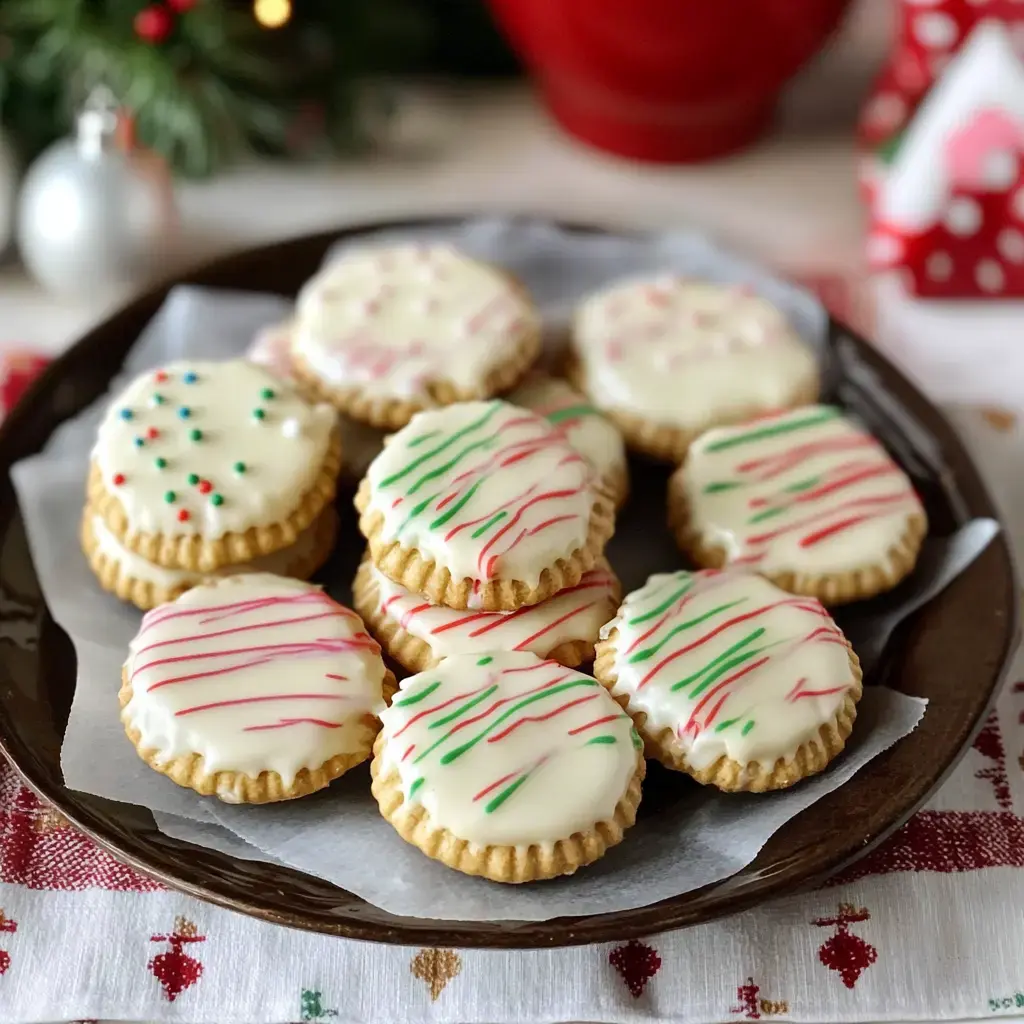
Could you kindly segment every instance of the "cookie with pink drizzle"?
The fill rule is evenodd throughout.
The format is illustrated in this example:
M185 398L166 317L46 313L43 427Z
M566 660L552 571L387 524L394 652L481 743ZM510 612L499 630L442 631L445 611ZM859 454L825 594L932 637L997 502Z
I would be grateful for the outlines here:
M596 480L592 465L543 417L499 400L456 404L440 410L421 413L390 439L361 484L355 500L372 562L381 573L430 602L459 610L510 611L545 600L561 590L578 584L586 571L594 567L615 527L611 502Z
M450 246L439 244L409 244L353 251L330 263L303 288L298 300L291 350L294 372L315 394L335 405L340 412L379 428L397 430L417 411L495 395L513 386L540 354L540 317L523 288L499 269L467 257Z
M629 481L625 444L619 430L578 392L565 381L540 374L532 374L507 396L509 401L529 409L545 417L593 466L601 483L609 493L617 507L622 505L628 495Z
M382 728L374 747L372 790L382 814L407 842L456 870L495 881L517 883L569 874L602 856L635 821L645 769L641 742L628 716L595 679L527 652L501 652L482 655L457 655L403 681L391 707L382 713Z
M128 736L145 762L178 784L231 803L263 803L300 797L322 788L369 756L382 711L396 684L382 662L379 645L367 633L359 617L310 584L267 574L229 577L195 587L176 600L146 613L125 664L120 695L121 716Z
M569 377L621 429L630 447L667 461L680 462L692 440L711 427L738 422L763 413L815 401L819 390L819 373L814 355L779 309L746 286L728 286L667 274L651 278L618 282L587 298L579 307L574 322Z
M867 598L892 588L912 570L928 526L925 511L908 477L875 438L831 406L811 406L708 432L692 445L685 463L672 477L669 490L669 517L681 547L702 567L734 566L763 574L790 592L815 596L829 605Z
M353 584L353 604L387 654L409 671L418 672L430 668L444 658L457 654L480 654L495 650L527 650L571 667L592 661L599 630L615 613L621 593L620 583L604 558L577 583L538 604L507 612L459 611L428 602L381 574L367 558L360 566Z
M785 593L761 576L735 571L706 570L652 575L643 587L627 596L616 617L604 627L597 651L595 674L632 716L650 757L722 790L757 792L785 788L824 769L843 749L852 728L862 690L860 664L842 633L817 599Z

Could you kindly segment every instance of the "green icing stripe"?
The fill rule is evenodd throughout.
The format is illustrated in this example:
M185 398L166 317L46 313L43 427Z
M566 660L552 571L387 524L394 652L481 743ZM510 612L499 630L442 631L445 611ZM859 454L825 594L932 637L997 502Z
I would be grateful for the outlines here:
M396 700L392 703L396 706L403 707L415 704L421 701L431 694L441 686L441 681L435 681L417 692Z
M790 506L786 505L782 505L769 508L749 518L746 522L750 525L758 523L775 517L789 510Z
M585 746L596 745L615 744L617 741L615 737L611 735L601 735L588 740Z
M441 495L439 491L415 505L406 518L399 527L397 533L402 533L412 520L421 513L436 499Z
M477 539L484 533L508 514L507 510L501 510L471 534L472 539Z
M594 407L587 404L579 404L554 411L546 415L546 419L555 426L567 420L576 419L586 416L598 415Z
M412 799L425 782L424 777L418 777L412 784L409 790L407 799Z
M745 736L754 728L755 724L754 720L750 720L746 722L741 731L741 735Z
M679 633L702 623L710 618L749 600L745 598L740 598L734 601L721 605L695 618L674 627L654 646L644 649L631 656L628 660L630 664L648 659L658 653L669 640Z
M497 690L498 686L494 685L489 688L468 701L454 711L443 717L431 723L429 727L431 729L442 727L450 722L454 721L489 697Z
M711 682L724 673L718 667L726 662L724 672L733 666L732 658L738 652L761 637L765 632L765 627L760 627L752 632L712 660L695 673L674 684L670 690L674 692L691 684L710 673L696 692L690 696L695 696ZM740 660L744 660L751 655L744 655Z
M628 621L628 625L632 626L646 621L659 615L672 605L675 601L687 593L695 584L695 577L688 573L685 573L687 580L684 585L665 601L652 610Z
M408 490L407 494L411 495L415 493L427 482L438 478L453 468L472 452L492 445L498 439L498 435L493 434L469 445L447 462L421 476Z
M529 777L529 772L522 775L494 797L489 803L485 805L485 813L491 813L502 805L519 788L526 782Z
M726 438L708 445L704 450L708 452L719 452L753 442L790 433L818 425L837 418L841 415L837 409L827 409L821 413L808 418L781 423L773 426L767 426L733 437Z
M733 725L739 720L739 716L726 720L718 724L715 728L715 732L721 732Z
M429 528L433 530L446 523L458 513L464 505L468 502L479 487L482 481L477 480L462 497L451 506L440 516L431 522Z
M722 481L720 482L713 482L705 486L703 490L703 494L714 494L729 491L744 485L738 481Z

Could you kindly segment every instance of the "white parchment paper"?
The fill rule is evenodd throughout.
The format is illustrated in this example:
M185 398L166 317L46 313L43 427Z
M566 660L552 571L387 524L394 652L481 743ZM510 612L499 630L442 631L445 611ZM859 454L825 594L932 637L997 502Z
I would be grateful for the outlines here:
M278 862L321 876L395 914L453 919L537 920L638 907L722 879L749 863L770 835L785 822L849 779L861 766L917 726L925 703L880 687L868 688L849 750L825 774L783 794L726 797L652 765L658 785L647 784L639 823L607 858L570 879L524 887L501 887L462 876L431 861L402 841L376 811L365 765L314 797L271 807L229 807L185 791L143 765L124 735L116 706L121 666L141 615L100 590L79 549L78 532L88 459L95 428L108 400L104 398L57 430L42 453L18 464L12 473L43 591L54 618L71 636L78 658L77 687L62 751L62 767L69 787L150 808L167 834L242 857ZM535 296L555 337L579 297L614 278L661 270L751 285L785 310L802 335L824 359L825 312L811 295L717 249L698 235L673 234L655 238L620 238L564 232L543 224L483 220L445 231L403 232L402 237L444 234L466 251L505 266L520 277ZM175 290L133 348L113 392L133 375L172 359L241 356L258 330L287 316L291 305L278 297L183 287ZM683 564L667 534L654 536L646 524L662 518L663 483L657 480L636 492L608 554L628 589L641 584L648 573ZM947 581L974 557L991 530L971 533L970 543L934 546L932 554ZM886 608L884 630L923 598L911 589ZM333 596L346 600L350 578L323 579Z

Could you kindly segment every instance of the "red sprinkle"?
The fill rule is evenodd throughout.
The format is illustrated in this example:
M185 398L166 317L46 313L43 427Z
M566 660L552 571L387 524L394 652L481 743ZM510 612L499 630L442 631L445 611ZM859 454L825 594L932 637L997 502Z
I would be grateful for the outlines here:
M151 440L155 439L159 437L159 430L154 427L150 427L147 431L147 437Z
M159 383L163 383L167 381L168 377L167 373L163 371L158 371L155 375L155 381Z
M113 476L112 481L115 486L121 486L125 481L125 475L121 473L117 473Z
M180 522L187 522L190 518L190 512L186 509L179 509L177 517Z
M212 483L207 480L202 480L198 485L198 490L203 494L209 493L212 489Z

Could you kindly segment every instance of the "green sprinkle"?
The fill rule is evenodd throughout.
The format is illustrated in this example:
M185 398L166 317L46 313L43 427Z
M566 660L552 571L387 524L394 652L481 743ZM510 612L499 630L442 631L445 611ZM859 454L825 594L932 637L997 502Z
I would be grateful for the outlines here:
M155 465L157 469L163 469L167 467L167 462L165 458L161 457L157 457L155 460Z
M755 724L754 720L748 720L741 730L741 735L745 736L754 728Z
M154 393L151 397L151 404L155 405L159 405L163 404L165 400L164 396L158 393Z
M223 504L224 500L223 496L218 493L213 493L210 499L211 504L215 506L219 506Z
M239 461L234 464L233 469L235 473L240 474L244 474L247 468L245 462Z
M267 387L262 389L260 393L260 397L265 400L272 400L275 396L275 391L271 388Z
M201 430L197 428L195 428L190 431L189 435L190 439L194 442L198 442L202 440L203 434Z
M176 492L172 490L165 491L164 498L165 502L172 503L176 501Z
M253 418L261 422L265 417L266 413L262 408L255 408L252 413Z
M489 656L484 656L478 660L477 665L482 666L489 664L493 661L493 657Z
M187 479L189 484L194 486L194 485L198 484L200 477L194 473L190 473Z

